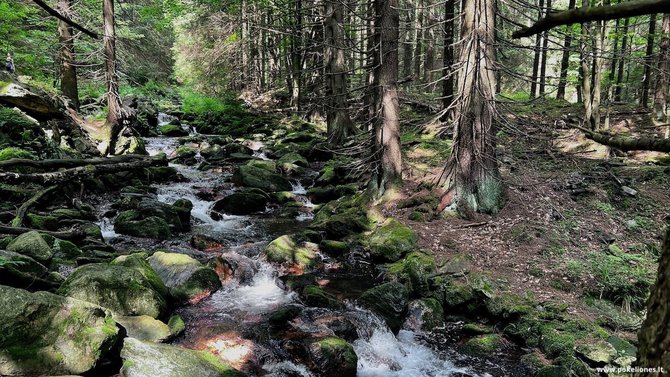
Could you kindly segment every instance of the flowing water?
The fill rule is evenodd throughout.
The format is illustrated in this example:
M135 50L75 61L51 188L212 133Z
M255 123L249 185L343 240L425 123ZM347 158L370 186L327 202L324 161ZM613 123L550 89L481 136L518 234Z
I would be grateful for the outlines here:
M311 210L314 206L305 195L307 189L300 183L295 181L293 191L308 210L294 219L282 220L273 218L272 208L261 214L250 216L224 216L219 220L212 219L208 213L215 200L197 193L205 189L228 195L236 189L229 182L230 173L200 171L196 167L172 164L185 179L179 182L156 186L159 200L170 204L183 197L193 202L193 232L224 242L225 250L207 256L233 260L245 269L244 279L238 277L225 281L223 288L198 303L177 310L186 322L188 330L173 343L191 348L208 350L223 360L252 375L293 376L315 376L305 365L288 360L280 345L284 341L272 338L267 325L267 315L273 311L289 304L303 306L297 294L287 289L278 277L278 270L262 258L262 249L272 238L301 229L312 217ZM456 366L453 357L426 342L420 334L404 330L395 336L382 320L368 311L357 307L346 295L367 288L360 283L373 281L372 277L338 275L337 269L328 278L346 304L346 309L332 310L317 308L304 308L299 323L293 324L308 333L325 333L329 331L315 319L342 316L354 324L358 339L352 342L358 357L358 375L365 377L389 376L408 377L489 376L488 371L464 366ZM177 138L146 138L146 146L149 154L165 153L169 156L180 144ZM101 222L105 238L117 237L109 221ZM173 242L187 248L184 237ZM255 154L260 158L267 158L262 151L256 149Z

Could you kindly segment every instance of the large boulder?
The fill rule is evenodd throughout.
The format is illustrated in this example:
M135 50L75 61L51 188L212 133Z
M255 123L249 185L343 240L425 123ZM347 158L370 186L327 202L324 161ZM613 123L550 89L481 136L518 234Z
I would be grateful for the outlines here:
M118 316L114 318L117 323L123 327L124 327L128 336L136 339L154 342L162 342L171 338L173 334L169 326L161 321L146 315L140 316Z
M277 174L265 169L250 165L241 165L236 171L233 176L233 182L240 185L252 188L258 188L267 192L288 191L292 191L292 185L287 179Z
M305 242L297 240L295 236L288 235L284 235L272 241L267 245L264 251L266 256L269 261L287 266L296 266L304 270L314 267L320 263L320 259L317 253L318 249L318 245L310 242Z
M81 301L45 292L31 293L22 289L0 286L0 351L0 376L70 375L86 373L95 367L98 361L115 345L118 338L118 330L109 312L97 306Z
M243 377L244 375L228 365L222 363L210 353L192 350L176 346L148 342L126 337L121 354L123 361L122 375L126 377L182 377L187 376L210 377Z
M358 358L351 344L347 343L344 339L337 337L329 337L313 341L309 346L310 357L314 366L313 367L319 376L328 377L355 377L357 373L357 366Z
M185 199L181 199L171 205L147 196L132 194L126 194L113 206L122 211L115 220L114 227L117 233L140 237L145 237L163 239L169 238L171 234L190 230L190 214L192 207L192 203Z
M236 215L246 215L264 211L269 200L269 196L261 190L257 189L252 189L246 191L236 192L223 198L214 203L212 207L210 216L216 220L221 220L221 213Z
M56 289L59 283L55 281L49 276L48 268L31 258L25 255L8 251L0 250L0 284L20 288L45 289Z
M436 263L434 257L421 252L412 252L397 262L386 265L388 269L387 276L405 284L414 296L426 296L430 294L429 281L436 271Z
M153 254L148 260L149 264L168 288L173 299L178 303L184 303L196 301L208 296L212 293L221 288L222 284L215 270L204 265L195 259L185 254L162 252L159 251Z
M118 265L134 269L142 274L146 278L153 288L155 290L163 297L168 297L169 293L168 289L147 261L148 254L143 252L120 256L111 262L112 265Z
M155 318L161 315L166 309L166 299L156 291L149 280L137 270L132 268L118 265L100 264L89 264L76 269L66 280L58 291L61 294L96 304L109 309L116 315L126 316L147 315Z
M168 239L171 235L170 227L167 222L163 219L155 216L143 217L141 213L135 210L128 210L120 213L114 220L114 230L116 233L139 237L162 239Z
M361 305L382 317L385 321L391 330L397 333L400 329L404 321L408 306L409 298L409 293L407 289L403 284L396 282L389 282L365 291L358 300Z
M399 260L407 254L413 251L417 248L417 235L413 230L390 217L382 224L371 232L366 239L366 246L374 260L389 262L395 262Z
M13 252L25 255L43 264L48 264L53 256L53 250L49 244L39 232L35 231L31 231L22 234L17 237L7 246L7 250Z

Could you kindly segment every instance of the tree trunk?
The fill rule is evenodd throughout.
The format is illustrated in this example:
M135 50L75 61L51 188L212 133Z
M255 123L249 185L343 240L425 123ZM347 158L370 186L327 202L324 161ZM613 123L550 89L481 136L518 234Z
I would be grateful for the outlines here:
M539 85L539 95L540 97L544 96L545 92L546 76L547 60L548 48L548 40L549 34L547 30L543 34L542 50L541 57L541 65L539 79L540 80ZM551 0L546 0L546 8L545 14L551 10Z
M656 121L663 122L667 122L667 112L668 90L670 71L670 14L664 14L662 34L660 45L660 54L658 64L655 95L654 100L654 110L653 115ZM666 130L666 137L668 136Z
M650 15L647 40L645 63L644 72L644 77L642 89L642 93L640 101L640 105L645 108L647 108L649 103L649 93L652 74L651 74L653 62L654 35L656 26L656 14Z
M470 218L472 212L497 213L503 205L504 191L497 164L494 120L495 112L495 44L494 17L495 9L493 0L463 0L461 31L462 46L459 59L459 97L455 117L456 121L452 151L442 176L447 191L442 197L438 210Z
M108 108L108 112L105 124L105 131L108 137L108 146L104 148L103 155L114 153L119 135L128 119L128 113L124 109L119 93L119 88L116 67L116 52L115 41L116 37L115 30L114 0L103 0L103 27L104 31L103 38L104 46L103 50L104 58L105 76L107 87L107 91L106 96Z
M60 51L60 82L61 90L64 96L69 99L71 107L78 111L80 105L78 91L76 68L74 64L75 60L75 56L73 30L72 26L59 19L58 28ZM72 12L71 7L71 0L58 0L58 9L59 13L71 19Z
M405 27L405 31L403 45L403 77L406 78L411 77L412 73L413 65L413 46L412 41L413 37L412 28L413 30L413 25L411 16L413 12L412 3L411 1L406 1L407 12L406 16ZM408 85L410 82L408 80Z
M435 42L434 24L435 18L433 6L430 0L426 0L425 4L427 7L424 12L424 20L425 30L424 32L425 54L423 69L423 81L427 84L433 82L432 73L434 69L435 54L435 50L434 46ZM430 85L429 91L434 91L434 85Z
M371 186L378 196L400 183L402 170L400 140L399 102L397 89L398 67L399 23L398 0L374 0L376 19L375 23L376 33L376 44L378 48L375 55L375 86L375 152L377 156L377 164Z
M582 101L583 101L585 111L584 118L584 124L587 129L592 129L591 117L592 115L592 96L591 85L592 81L591 76L591 66L589 56L589 50L588 46L590 37L589 27L587 23L582 23L581 28L580 53L581 84ZM588 8L590 5L590 0L582 0L582 8Z
M591 127L595 130L601 130L601 81L604 62L605 38L607 34L607 21L597 21L595 27L595 32L593 38L592 82L592 91L591 98L592 102L591 123L590 121ZM602 6L602 0L600 4Z
M624 25L622 31L623 36L622 40L621 49L621 53L618 59L618 71L616 80L616 84L614 96L614 101L617 102L621 101L624 78L625 58L627 52L628 46L628 41L629 19L624 19Z
M414 76L417 83L421 81L421 70L423 54L422 52L423 48L423 32L424 12L423 8L424 6L424 1L420 0L416 0L415 17L414 23L415 33L414 39L415 43L414 60Z
M348 68L346 62L343 23L344 6L340 0L324 0L325 9L324 32L325 45L324 52L326 91L326 109L328 138L331 143L338 145L345 141L350 135L354 134L356 130L349 116L347 101L348 90L347 81L347 74Z
M535 98L537 90L538 78L538 74L540 63L541 53L542 33L537 33L536 38L534 52L533 67L532 72L530 93L529 98ZM541 18L543 13L544 0L539 0L538 7L538 17Z
M302 0L295 0L294 19L293 29L291 32L291 48L290 55L291 77L291 103L298 111L301 110L301 85L302 87L301 72L302 57L301 49L303 48L302 37Z
M560 75L556 98L560 100L565 100L565 91L567 83L567 77L569 66L569 62L570 52L572 41L572 29L573 28L569 27L566 29L566 33L564 41L563 51L560 68ZM576 0L570 0L569 5L569 9L574 9L576 5Z
M651 291L647 306L647 316L639 332L638 362L637 366L644 368L663 368L666 374L670 367L670 228L667 229L659 263L657 279ZM640 373L639 376L652 377L659 377L665 374L660 372L650 372L648 373Z
M455 0L447 0L445 3L445 20L444 24L445 32L444 36L443 67L443 73L442 104L445 111L450 108L454 95L454 71L453 73L454 48L453 44L455 39L454 35ZM442 118L442 122L446 120L449 115L445 113Z

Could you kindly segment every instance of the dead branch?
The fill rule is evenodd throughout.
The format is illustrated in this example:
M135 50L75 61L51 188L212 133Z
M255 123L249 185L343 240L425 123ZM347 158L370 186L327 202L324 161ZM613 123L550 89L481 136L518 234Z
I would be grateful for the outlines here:
M23 226L23 222L27 211L41 199L55 190L59 186L51 186L38 192L32 197L21 205L17 211L16 215L11 224L14 227L19 227Z
M575 128L585 133L586 137L598 143L625 151L639 150L663 152L670 153L670 139L638 138L633 138L622 136L609 135L592 131L578 126L572 126Z

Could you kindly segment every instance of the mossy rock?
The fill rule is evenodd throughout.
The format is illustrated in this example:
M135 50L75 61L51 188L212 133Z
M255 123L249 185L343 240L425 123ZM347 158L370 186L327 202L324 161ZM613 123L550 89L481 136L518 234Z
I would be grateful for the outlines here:
M168 239L171 235L170 227L164 219L154 216L143 218L139 212L135 210L128 210L120 213L114 220L114 229L116 233L139 237L161 239Z
M441 303L434 298L425 298L409 302L407 319L405 321L403 328L408 328L414 331L431 331L439 327L444 326L444 312Z
M36 231L29 231L18 236L7 245L7 250L28 256L43 264L48 264L51 260L53 256L53 251L50 245L48 244L40 233Z
M597 340L577 345L576 350L577 354L582 358L592 363L599 364L610 364L617 356L617 350L609 342L602 340Z
M397 333L401 327L406 315L409 299L409 292L403 284L396 282L389 282L365 291L358 300L361 305L377 314L384 319L391 330Z
M190 256L184 254L163 252L159 251L148 258L148 262L153 269L163 282L168 289L172 297L176 302L181 304L204 298L223 287L215 270L204 265Z
M458 281L449 281L444 286L444 304L446 308L451 308L453 309L466 307L476 301L478 297L477 293L473 287L469 284Z
M155 318L161 315L167 307L165 298L156 291L148 280L138 271L132 268L117 265L101 264L88 264L77 269L70 275L59 289L58 293L102 306L109 309L116 315L127 316L146 315Z
M243 165L237 169L232 178L234 183L251 188L258 188L267 192L286 191L292 191L292 185L287 179L275 173L269 171L265 169L253 166Z
M0 161L4 161L15 158L20 159L29 159L33 160L37 158L32 152L23 149L11 147L0 149Z
M277 166L276 162L269 160L251 160L246 163L247 166L251 166L256 168L260 168L269 171L267 172L275 173L277 170Z
M480 357L489 357L501 351L505 344L505 343L501 335L495 334L486 334L488 335L483 335L472 338L466 341L460 348L463 353L468 355Z
M110 312L89 303L44 292L31 293L21 289L0 286L0 350L0 375L7 376L65 375L82 374L88 372L96 366L101 357L112 349L118 338L118 331Z
M504 292L496 293L496 294L488 300L487 300L485 305L490 315L508 320L513 320L533 311L535 303L525 298L512 293Z
M60 281L51 277L47 268L42 264L27 256L9 251L0 250L0 284L13 287L35 290L39 289L44 290L51 290L55 289L60 285Z
M372 258L379 261L390 262L396 262L409 253L417 249L416 243L418 238L416 234L413 230L394 219L390 218L370 233L365 240L365 244Z
M277 328L284 328L288 326L288 322L299 316L303 308L298 305L292 304L280 308L271 313L268 318L268 322L272 327Z
M304 168L309 167L309 163L304 157L297 153L293 152L285 154L279 158L278 162L280 165L285 164L290 164L302 167Z
M480 335L489 334L493 332L493 329L489 326L477 323L468 323L464 325L463 324L462 331L463 333L471 335Z
M249 190L247 191L235 192L215 202L211 209L211 217L216 220L221 220L221 213L236 215L248 215L250 214L264 211L269 200L267 194L261 193L254 190Z
M49 215L43 215L28 213L25 218L26 221L29 227L34 229L56 231L59 227L59 222L57 217Z
M470 268L472 263L472 257L468 255L459 253L450 256L446 261L440 268L440 272L441 272L455 276L461 276L469 273Z
M175 337L181 334L185 331L186 325L183 319L180 315L175 314L170 317L167 324L170 331L171 337Z
M188 131L182 128L181 125L171 124L165 124L167 125L160 126L158 130L161 135L171 137L177 137L188 136Z
M387 265L388 270L387 275L392 278L406 284L412 295L419 296L426 296L430 293L429 284L429 277L436 272L436 266L434 257L421 252L412 252L397 262Z
M309 285L304 287L301 295L305 303L310 306L315 307L321 307L325 308L338 309L344 306L338 301L337 301L336 297L324 291L321 287L314 285Z
M373 216L369 213L370 197L364 194L348 197L344 197L321 206L315 214L314 219L310 225L312 229L325 231L329 239L339 239L366 231L371 229L374 223Z
M357 374L357 366L358 358L352 345L348 343L343 339L338 337L328 337L312 342L309 347L310 357L314 366L313 369L317 372L319 376L328 377L355 377Z
M318 245L310 242L303 242L290 235L283 235L270 242L266 247L264 251L267 258L270 262L278 263L286 266L295 265L303 269L310 269L315 267L320 263L320 259L317 254Z
M156 342L163 342L171 338L172 333L168 325L159 320L145 315L140 316L116 316L114 319L118 324L125 328L127 335L130 337L145 341Z
M569 369L563 366L557 365L550 365L541 368L537 373L535 377L569 377L573 376Z
M349 251L349 245L345 242L333 240L322 240L319 244L319 249L327 254L334 256L341 256Z
M313 203L317 204L326 203L339 198L346 196L355 194L357 190L357 186L353 184L351 185L338 185L336 186L330 185L323 187L314 187L307 190L307 195Z
M126 377L182 377L187 376L210 377L244 377L244 374L225 364L209 352L191 350L181 347L143 341L133 338L125 338L121 356L123 360L122 375Z
M148 253L143 252L120 256L111 262L112 265L118 265L134 269L142 274L156 291L162 296L166 298L169 297L169 293L168 289L158 275L147 261Z
M65 240L58 239L54 239L52 249L55 255L67 259L74 259L83 255L83 252L73 243L69 241Z

